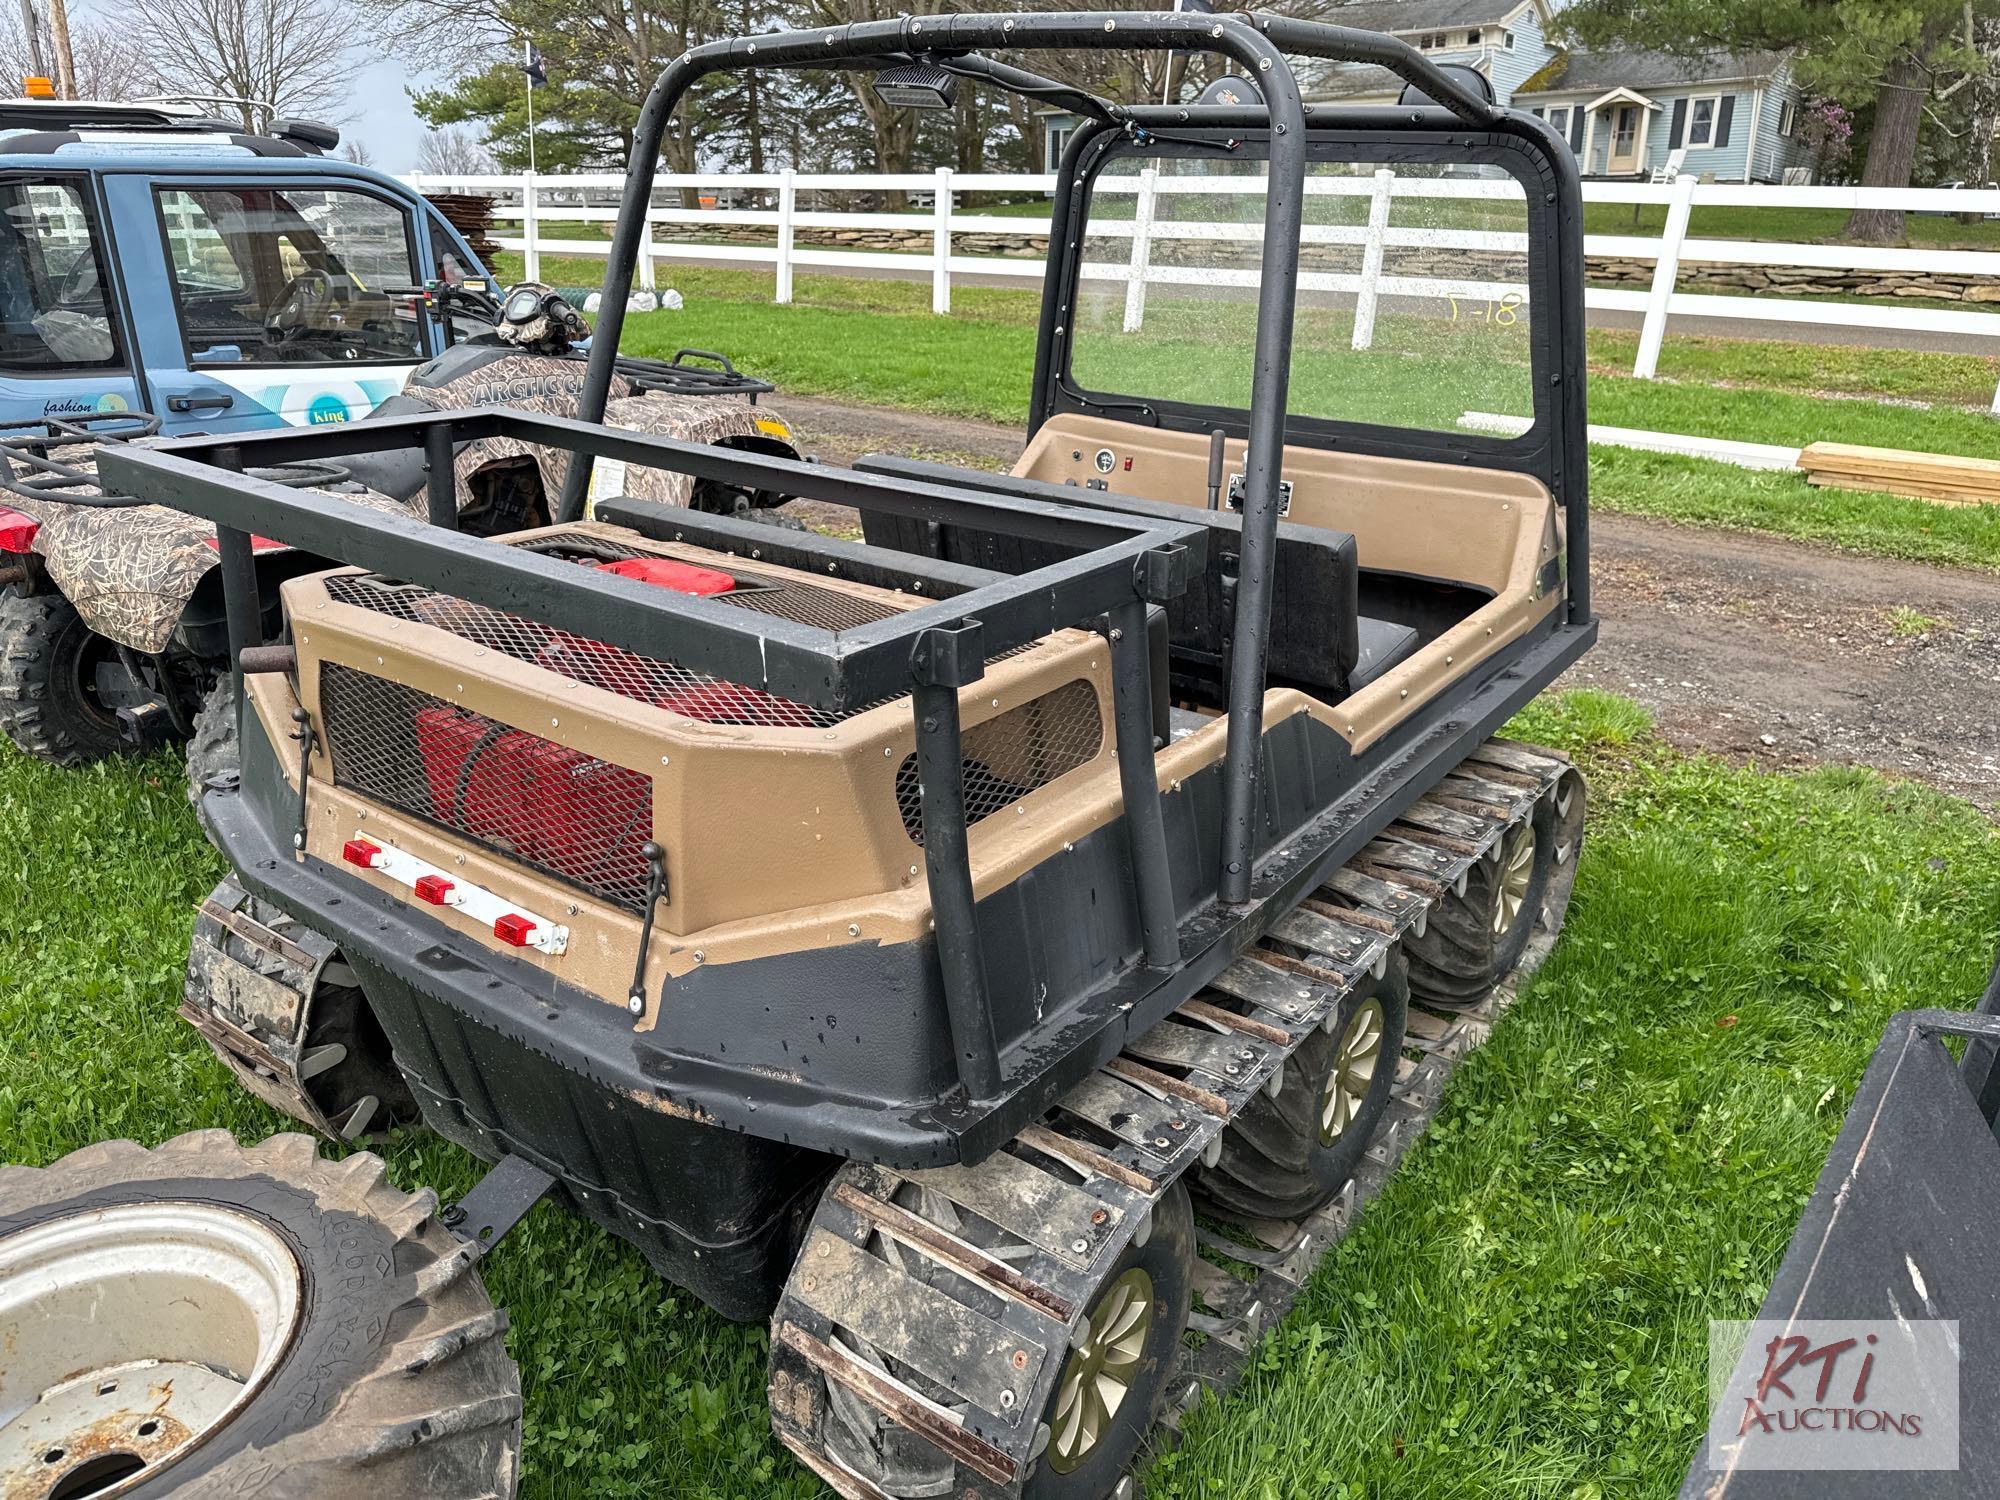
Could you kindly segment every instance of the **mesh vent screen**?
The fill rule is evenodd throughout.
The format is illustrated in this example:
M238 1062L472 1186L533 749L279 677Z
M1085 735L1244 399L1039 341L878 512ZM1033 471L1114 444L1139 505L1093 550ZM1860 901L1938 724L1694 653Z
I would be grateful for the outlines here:
M418 690L330 661L321 670L321 712L336 784L454 833L630 910L642 910L648 873L640 850L653 834L652 784L649 778L496 722Z
M813 708L759 689L735 684L663 658L642 655L508 613L472 604L425 588L366 575L344 575L327 580L328 595L337 602L362 607L374 613L444 629L471 642L623 696L710 723L777 728L826 728L874 705L843 713ZM753 593L712 595L716 601L747 607ZM772 590L773 595L807 591L788 588ZM850 600L866 609L872 601Z
M1096 691L1081 679L1018 706L963 732L962 740L967 822L976 823L1094 758L1102 744L1103 732ZM895 783L899 811L910 838L920 845L924 842L920 783L916 755L913 751L900 764Z

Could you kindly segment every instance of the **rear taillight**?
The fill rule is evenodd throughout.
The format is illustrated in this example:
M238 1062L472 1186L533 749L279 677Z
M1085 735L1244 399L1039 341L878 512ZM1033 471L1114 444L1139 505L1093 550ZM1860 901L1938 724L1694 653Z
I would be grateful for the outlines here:
M22 513L0 505L0 551L16 554L32 553L39 528L39 522Z
M382 858L382 850L378 845L366 839L356 838L345 842L341 854L345 861L364 869L375 869Z
M522 914L509 912L495 919L493 930L496 937L512 946L526 947L533 941L538 925L533 919Z
M448 878L435 874L419 876L413 884L414 894L421 900L434 905L452 904L452 893L455 888L455 882Z

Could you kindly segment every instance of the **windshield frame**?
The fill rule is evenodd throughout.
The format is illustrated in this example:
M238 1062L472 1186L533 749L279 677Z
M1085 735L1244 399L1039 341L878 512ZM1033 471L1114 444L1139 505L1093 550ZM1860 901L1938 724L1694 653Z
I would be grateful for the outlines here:
M1498 167L1523 186L1532 426L1517 437L1286 413L1286 441L1300 446L1385 456L1457 462L1530 473L1561 495L1561 405L1565 397L1580 401L1582 393L1562 389L1560 340L1572 320L1563 300L1561 198L1554 165L1525 138L1507 131L1472 132L1440 111L1367 111L1395 122L1357 119L1363 112L1319 110L1308 128L1307 161L1387 165L1477 165ZM1077 326L1090 208L1094 186L1113 164L1128 161L1214 159L1224 141L1241 142L1231 161L1267 160L1268 129L1260 125L1200 124L1136 143L1123 132L1093 123L1080 128L1064 173L1050 239L1052 254L1044 316L1029 423L1030 435L1054 415L1072 413L1204 434L1220 428L1234 438L1247 435L1248 409L1095 389L1075 379L1071 365L1082 330Z

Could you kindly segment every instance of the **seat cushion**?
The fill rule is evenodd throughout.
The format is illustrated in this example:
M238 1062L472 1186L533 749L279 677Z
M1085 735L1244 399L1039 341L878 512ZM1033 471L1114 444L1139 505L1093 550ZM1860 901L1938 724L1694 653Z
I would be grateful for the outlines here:
M1349 678L1350 691L1358 691L1413 654L1421 639L1413 627L1366 616L1358 616L1358 652L1356 664Z

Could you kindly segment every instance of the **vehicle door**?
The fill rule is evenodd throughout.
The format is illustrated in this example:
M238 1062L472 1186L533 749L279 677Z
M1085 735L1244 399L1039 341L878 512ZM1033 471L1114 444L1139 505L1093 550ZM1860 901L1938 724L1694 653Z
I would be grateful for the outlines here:
M29 174L0 173L0 423L131 410L141 403L130 363L130 345L111 272L114 262L106 247L101 206L88 175L52 175L44 170Z
M216 431L348 421L366 416L435 351L436 337L412 296L427 262L410 201L377 184L325 176L288 178L154 173L121 177L106 187L117 205L121 252L129 268L150 260L146 283L160 290L134 317L151 399L173 431ZM135 244L125 225L148 223L146 242Z

